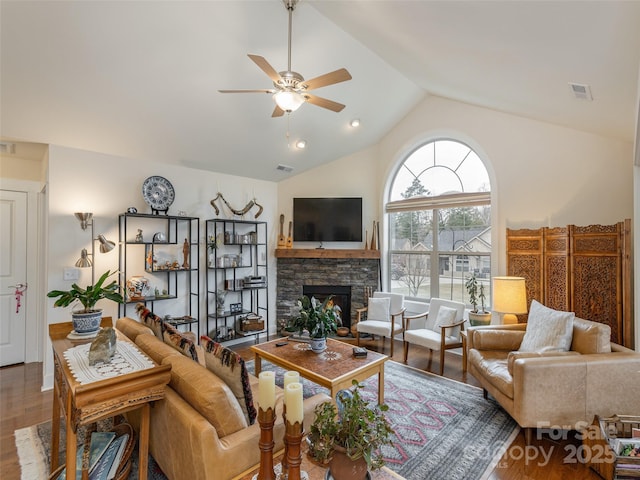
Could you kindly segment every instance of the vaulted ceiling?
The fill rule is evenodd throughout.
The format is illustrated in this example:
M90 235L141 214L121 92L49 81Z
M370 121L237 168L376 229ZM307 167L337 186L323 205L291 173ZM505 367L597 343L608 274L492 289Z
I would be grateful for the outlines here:
M293 14L292 69L309 79L345 66L354 79L313 91L318 95L347 105L339 114L307 103L290 115L272 119L273 99L265 94L220 94L219 89L271 89L271 80L247 57L248 53L264 56L278 72L287 68L287 12L281 0L243 1L1 1L0 6L1 101L0 134L4 140L50 143L146 160L180 164L202 169L275 181L376 144L415 106L430 94L633 142L635 131L640 53L640 1L441 1L301 0ZM590 86L593 101L577 100L570 90L569 82ZM297 138L308 141L303 151L291 146ZM294 167L290 174L278 170L278 164ZM356 117L362 124L355 130L347 124Z

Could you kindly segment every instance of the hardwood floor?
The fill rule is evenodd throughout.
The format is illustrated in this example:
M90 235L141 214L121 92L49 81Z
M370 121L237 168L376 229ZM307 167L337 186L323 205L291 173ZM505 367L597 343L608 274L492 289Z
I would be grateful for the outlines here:
M37 363L0 368L0 479L5 480L20 480L20 471L13 432L17 429L50 420L51 410L52 390L45 392L40 391L42 383L42 363ZM571 435L566 439L551 438L547 435L533 439L532 444L525 448L524 436L521 432L507 450L488 480L597 480L601 478L585 465L575 461L577 448L581 443ZM445 356L444 376L471 385L478 386L477 382L472 376L462 372L460 356L448 351ZM430 360L428 351L417 346L412 346L409 355L408 365L435 373L439 368L439 359L437 353ZM389 354L389 344L388 339L383 346L381 340L363 341L363 345L370 349ZM249 349L250 344L244 344L233 348L246 359L254 358ZM402 342L396 342L393 360L402 362ZM460 448L473 448L473 442L470 438L470 444Z

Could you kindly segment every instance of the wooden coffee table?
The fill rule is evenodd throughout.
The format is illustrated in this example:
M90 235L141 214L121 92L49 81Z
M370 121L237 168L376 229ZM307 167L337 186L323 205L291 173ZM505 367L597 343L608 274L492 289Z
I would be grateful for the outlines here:
M278 339L249 347L255 353L255 375L258 376L261 370L261 363L263 359L285 369L298 371L302 377L307 379L330 390L331 397L335 399L335 395L339 390L352 387L352 380L362 381L374 375L378 374L378 404L384 403L384 364L390 357L370 350L366 358L354 358L352 354L353 346L346 343L331 339L327 339L327 348L324 352L317 354L311 351L308 343L289 341L285 339ZM279 347L275 345L283 342L288 344Z

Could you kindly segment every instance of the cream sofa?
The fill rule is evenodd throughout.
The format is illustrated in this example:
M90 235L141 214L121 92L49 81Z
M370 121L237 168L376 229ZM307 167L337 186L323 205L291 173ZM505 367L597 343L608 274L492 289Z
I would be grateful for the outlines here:
M155 403L151 409L150 428L150 453L170 480L228 480L259 463L260 455L259 443L260 429L257 421L252 425L248 425L237 399L224 381L202 365L157 338L152 330L134 319L124 317L117 320L116 327L158 364L168 364L172 366L170 383L166 389L166 398ZM276 408L277 418L274 428L275 451L283 448L282 391L278 389ZM308 427L313 420L313 411L316 405L331 399L327 395L319 394L304 400L304 425ZM251 390L257 400L258 381L256 377L250 375ZM129 420L138 430L139 418L135 411L127 415Z
M573 321L573 330L570 352L518 352L526 330L527 324L473 327L467 330L468 370L481 384L485 398L491 394L525 431L526 441L530 442L534 428L557 428L581 430L591 423L595 415L607 417L616 414L640 414L640 353L610 342L610 326L576 317Z

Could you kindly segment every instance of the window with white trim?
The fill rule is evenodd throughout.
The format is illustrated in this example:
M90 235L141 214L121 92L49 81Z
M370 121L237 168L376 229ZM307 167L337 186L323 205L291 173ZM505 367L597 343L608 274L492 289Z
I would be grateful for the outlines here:
M490 292L491 236L491 207L489 175L481 159L468 145L452 139L439 139L422 145L407 156L393 178L385 210L388 216L389 237L387 280L390 290L412 298L429 299L434 297L451 299L468 303L468 296L464 287L465 279L474 272L480 283L485 285L485 293Z

